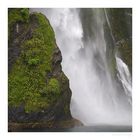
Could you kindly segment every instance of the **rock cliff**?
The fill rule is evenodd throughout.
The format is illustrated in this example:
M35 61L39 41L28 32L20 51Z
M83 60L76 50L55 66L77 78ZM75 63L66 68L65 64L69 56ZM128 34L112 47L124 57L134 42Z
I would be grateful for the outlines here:
M39 13L29 13L29 9L21 8L22 9L12 9L8 9L8 71L8 110L9 130L14 132L14 126L22 123L21 127L25 126L23 124L30 123L30 128L34 123L41 124L40 127L44 124L46 125L42 127L50 127L49 122L51 122L52 128L54 123L56 127L56 121L61 121L72 120L70 111L70 107L71 91L69 87L69 81L63 72L61 66L62 57L59 49L56 44L54 32L47 18L43 14Z

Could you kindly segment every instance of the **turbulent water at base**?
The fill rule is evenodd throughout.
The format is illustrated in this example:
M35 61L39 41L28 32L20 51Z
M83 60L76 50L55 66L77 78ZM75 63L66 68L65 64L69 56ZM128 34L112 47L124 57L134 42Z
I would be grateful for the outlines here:
M85 125L101 124L124 125L131 125L132 118L131 117L131 77L128 69L126 64L118 57L116 57L117 66L118 74L118 78L123 87L122 89L112 77L108 65L108 61L106 56L107 46L104 35L104 23L108 20L105 13L104 9L91 9L87 10L83 9L33 9L30 11L36 11L41 12L46 15L50 22L55 32L57 44L61 51L63 59L62 63L62 67L64 72L69 79L70 83L70 87L72 91L71 108L71 113L73 117L81 121Z

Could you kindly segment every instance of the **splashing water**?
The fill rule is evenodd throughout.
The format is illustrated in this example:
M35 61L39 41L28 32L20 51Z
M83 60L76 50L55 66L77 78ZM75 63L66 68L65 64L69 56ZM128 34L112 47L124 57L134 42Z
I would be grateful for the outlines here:
M71 113L73 117L78 119L84 123L84 125L103 124L113 124L120 125L118 124L127 125L131 125L131 105L130 101L131 95L131 77L128 69L126 65L120 58L116 57L118 76L123 86L124 90L120 89L112 78L109 69L108 65L108 61L106 57L106 53L107 49L104 34L104 25L106 18L105 14L103 9L32 9L32 11L38 11L44 13L49 20L55 32L57 44L61 51L63 59L62 64L63 70L68 77L70 81L70 87L72 91L71 108Z

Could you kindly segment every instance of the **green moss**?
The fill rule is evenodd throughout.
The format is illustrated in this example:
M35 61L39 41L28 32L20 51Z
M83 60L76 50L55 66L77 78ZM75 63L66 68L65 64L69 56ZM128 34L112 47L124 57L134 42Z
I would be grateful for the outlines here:
M42 89L41 90L40 92L42 97L47 97L49 103L52 104L57 101L59 97L61 94L60 95L61 91L61 90L59 82L56 78L51 78L48 83L47 86Z
M25 8L24 8L20 10L21 18L22 16L22 21L27 22L28 22L29 18L29 9Z
M37 58L33 58L28 60L28 64L31 66L35 66L35 65L39 64L39 59Z
M37 20L37 22L38 26L33 30L32 34L32 38L28 40L25 40L21 46L21 53L15 64L13 65L12 69L9 74L8 80L9 84L9 89L8 87L9 92L8 97L10 106L19 106L20 104L24 104L25 106L25 112L40 111L47 108L52 102L51 101L53 96L58 97L57 95L61 92L60 91L59 83L56 79L52 78L49 82L47 86L46 79L47 71L51 72L51 62L55 45L55 40L54 33L48 21L45 16L39 13L35 13L28 17L34 16ZM24 9L18 10L16 9L12 9L12 11L9 11L9 24L12 25L16 22L19 21L31 21L26 17L27 11ZM44 90L47 91L47 94L42 95L42 89L46 89ZM29 23L31 28L33 23ZM15 14L16 16L14 19L12 18ZM19 11L20 11L21 15L19 15Z
M10 37L10 33L14 32L13 31L13 27L15 23L19 22L24 23L28 23L29 19L29 9L27 8L16 8L18 9L14 8L10 8L9 10L8 8L8 39L12 38Z
M45 109L48 107L49 107L49 103L46 101L49 99L45 98L41 98L40 95L41 94L36 94L35 97L33 97L30 101L29 99L27 103L26 104L25 109L26 113L34 112L37 111Z
M50 94L59 95L60 93L60 88L58 80L54 78L51 78L47 86L47 92Z
M46 20L46 18L43 14L39 13L35 13L34 15L36 16L39 23L39 25L41 25L39 28L38 27L34 33L34 37L37 37L42 39L43 38L44 38L44 42L51 46L55 44L54 32L50 25L48 20ZM41 34L42 32L43 36Z
M16 8L12 9L8 9L8 25L13 26L14 23L19 22L28 22L29 18L29 9L25 8L19 8L15 9Z

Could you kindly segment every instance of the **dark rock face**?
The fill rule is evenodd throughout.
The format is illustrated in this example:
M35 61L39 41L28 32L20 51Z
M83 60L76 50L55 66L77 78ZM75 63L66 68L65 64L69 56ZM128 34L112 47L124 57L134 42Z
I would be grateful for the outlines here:
M27 29L26 28L24 24L25 23L17 22L19 23L14 23L13 28L12 26L13 34L11 35L11 39L8 40L8 70L11 70L12 66L15 62L16 60L19 56L21 52L21 50L20 46L24 40L28 38L27 35L30 33L23 31ZM17 33L17 27L18 25L19 30ZM22 34L23 33L25 34Z
M111 25L112 30L115 41L115 46L116 46L118 50L117 50L121 58L128 66L131 73L132 75L132 9L130 8L111 8L107 10L108 12L109 18Z
M65 75L62 70L61 65L62 58L61 53L55 42L55 38L53 36L53 31L48 21L44 15L34 13L29 15L28 22L16 20L11 24L10 23L11 18L9 17L9 22L8 26L9 30L8 51L9 55L8 59L9 81L9 96L8 117L9 123L17 123L50 122L48 121L54 122L64 120L70 120L72 119L70 111L70 107L71 91L69 87L69 81ZM30 63L28 64L22 54L28 54L28 49L32 49L31 53L33 58L36 55L32 53L35 50L40 53L36 56L39 60L39 62L34 61L37 59L31 59ZM40 70L41 74L43 73L42 79L37 79L35 73L36 68ZM30 85L34 85L35 80L38 84L33 87L36 88L35 92L38 92L36 98L36 93L34 93L34 89L31 89ZM34 39L39 40L43 45L33 46L39 42L30 42ZM10 12L14 12L17 10L19 15L21 9L9 9L9 15L10 17ZM45 51L48 59L43 58L42 56ZM25 81L21 79L26 77L32 80ZM24 44L28 41L31 45L27 47ZM26 96L26 92L20 93L25 90L25 88L27 92L30 91ZM43 25L45 28L45 23L47 27L41 31ZM32 76L30 77L26 76L32 72ZM43 67L46 63L47 68ZM47 46L50 49L45 50ZM42 92L42 86L45 89ZM21 73L23 76L17 74ZM34 37L35 32L37 35ZM15 81L18 79L19 76L19 81ZM45 30L46 28L46 32L42 32ZM22 66L24 66L24 70ZM16 68L21 67L18 69ZM36 77L33 79L31 78ZM23 86L23 88L20 87Z

